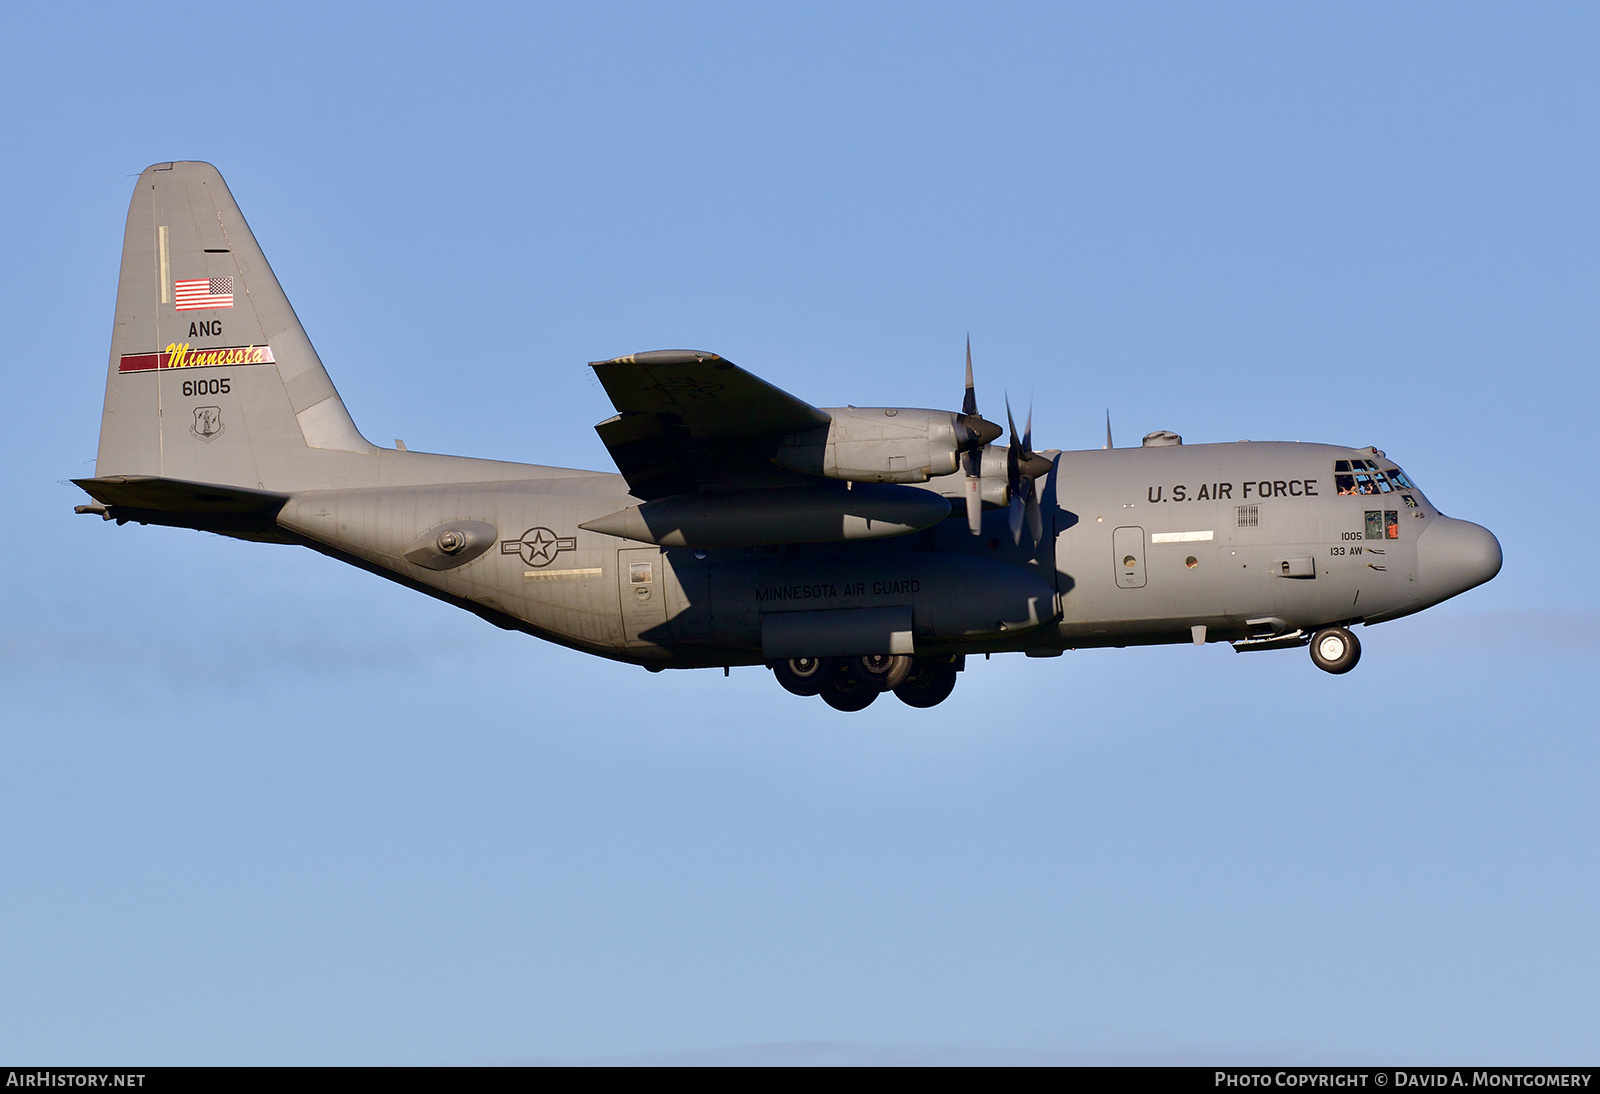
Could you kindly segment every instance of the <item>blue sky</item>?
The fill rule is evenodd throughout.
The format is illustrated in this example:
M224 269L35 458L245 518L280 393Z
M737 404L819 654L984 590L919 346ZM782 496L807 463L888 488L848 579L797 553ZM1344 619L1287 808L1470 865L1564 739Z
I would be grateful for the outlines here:
M251 10L63 5L8 11L0 100L3 314L14 333L0 443L13 563L0 602L0 1058L52 1062L454 1063L608 1059L1570 1062L1596 1055L1600 816L1592 791L1600 595L1580 545L1597 539L1592 439L1597 339L1600 17L1587 5L846 5L498 6L281 6ZM363 432L420 449L606 469L592 426L611 410L584 362L664 346L712 349L817 404L956 406L969 330L985 409L1032 398L1042 445L1098 447L1107 407L1120 443L1166 428L1191 440L1292 439L1383 446L1444 511L1493 528L1507 560L1495 582L1421 616L1366 630L1357 672L1327 678L1301 652L1238 657L1223 647L1101 651L973 664L951 701L928 713L883 703L852 717L786 695L761 671L649 675L519 637L306 551L77 518L71 477L91 474L124 217L134 174L177 157L219 165Z

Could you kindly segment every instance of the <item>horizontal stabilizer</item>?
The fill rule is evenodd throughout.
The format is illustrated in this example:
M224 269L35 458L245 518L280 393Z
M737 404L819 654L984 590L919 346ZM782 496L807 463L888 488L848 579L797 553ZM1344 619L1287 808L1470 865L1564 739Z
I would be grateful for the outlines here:
M199 529L256 541L293 542L276 527L276 516L288 500L288 496L260 490L146 476L117 475L108 477L71 480L105 507L78 507L80 512L94 512L109 519Z
M266 491L144 476L118 476L71 480L93 497L107 505L174 512L216 513L277 512L287 500L287 496Z

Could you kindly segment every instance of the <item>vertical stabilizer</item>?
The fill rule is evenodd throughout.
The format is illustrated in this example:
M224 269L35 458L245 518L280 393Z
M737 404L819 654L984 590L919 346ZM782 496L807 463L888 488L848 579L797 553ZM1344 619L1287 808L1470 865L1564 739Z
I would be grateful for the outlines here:
M358 432L219 172L204 162L154 164L140 175L127 219L96 476L135 475L271 489L286 483L314 483L318 450L370 453L375 449Z

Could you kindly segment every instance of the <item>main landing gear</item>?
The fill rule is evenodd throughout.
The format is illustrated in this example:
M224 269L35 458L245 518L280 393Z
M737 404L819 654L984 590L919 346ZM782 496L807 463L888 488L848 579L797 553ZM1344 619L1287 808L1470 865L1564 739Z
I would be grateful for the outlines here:
M796 658L773 663L772 668L779 683L791 693L804 696L820 695L827 704L837 710L851 712L864 709L882 693L891 691L906 704L920 708L934 707L950 695L955 685L957 672L962 668L962 657L916 658L903 655L872 655L846 658Z
M1359 661L1361 653L1360 643L1353 633L1342 627L1329 627L1318 631L1313 635L1309 645L1311 659L1317 667L1330 674L1342 674L1351 671Z

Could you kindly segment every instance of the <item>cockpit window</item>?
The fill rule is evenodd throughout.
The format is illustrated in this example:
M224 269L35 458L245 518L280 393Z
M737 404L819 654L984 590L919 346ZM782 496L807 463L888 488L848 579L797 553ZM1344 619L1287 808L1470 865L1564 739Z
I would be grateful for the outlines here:
M1397 489L1415 489L1410 480L1397 468L1385 471L1372 460L1360 459L1336 460L1334 466L1336 490L1339 495L1369 495L1390 492Z
M1382 539L1399 539L1399 512L1394 510L1382 510L1378 511L1365 511L1365 538L1369 540Z
M1368 495L1386 492L1389 488L1387 482L1382 480L1380 472L1373 472L1361 469L1348 476L1336 476L1336 481L1339 485L1339 493L1344 494ZM1351 481L1350 489L1346 489L1343 482L1347 479ZM1359 464L1363 461L1353 461Z

